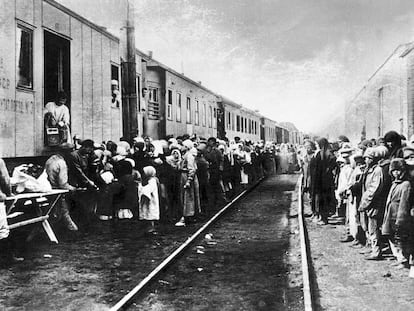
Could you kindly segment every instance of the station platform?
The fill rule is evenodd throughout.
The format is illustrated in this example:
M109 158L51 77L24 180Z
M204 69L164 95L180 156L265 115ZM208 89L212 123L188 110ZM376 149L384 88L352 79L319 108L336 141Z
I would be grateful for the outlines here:
M365 260L365 255L360 253L361 249L351 247L352 242L342 244L340 240L344 234L344 225L317 225L307 217L306 222L310 245L310 256L312 260L311 266L313 277L314 298L316 310L347 310L351 311L362 310L414 310L414 279L408 277L409 269L399 269L391 264L395 262L391 255L384 255L385 259L381 261L371 261ZM304 214L310 214L311 210L308 202L305 198Z

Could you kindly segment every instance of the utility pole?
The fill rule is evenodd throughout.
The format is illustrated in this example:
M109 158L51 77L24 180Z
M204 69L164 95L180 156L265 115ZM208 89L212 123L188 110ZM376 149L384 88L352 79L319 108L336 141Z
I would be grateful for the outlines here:
M122 84L123 85L122 98L123 134L124 138L131 142L133 138L137 135L138 129L137 106L137 93L136 70L136 58L135 35L134 14L133 7L129 1L127 1L127 9L126 32L124 37L126 40L126 50L124 54L125 59L123 59L121 64Z

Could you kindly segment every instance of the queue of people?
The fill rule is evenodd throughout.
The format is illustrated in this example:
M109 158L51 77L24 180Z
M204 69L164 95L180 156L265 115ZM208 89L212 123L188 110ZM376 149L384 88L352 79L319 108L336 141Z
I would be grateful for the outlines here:
M339 242L350 243L352 247L361 249L361 254L366 254L365 260L382 260L387 251L397 260L392 264L400 268L409 268L414 266L414 211L413 198L414 168L414 140L404 143L405 137L394 131L390 131L379 139L365 140L353 146L345 136L340 136L336 142L330 144L326 138L320 138L315 142L307 139L299 152L300 161L303 173L303 189L308 196L312 211L311 220L321 226L331 223L344 223L344 236ZM410 269L410 277L414 277L414 269Z
M59 203L59 217L67 230L76 232L95 219L102 221L134 218L147 223L147 233L156 235L159 222L184 227L227 203L249 185L261 178L280 171L281 158L293 157L279 150L294 150L290 147L262 141L255 143L237 138L233 141L221 140L214 137L202 140L196 136L185 135L175 138L171 137L165 140L153 140L149 137L137 137L130 143L122 139L118 142L109 141L98 144L90 139L81 140L77 137L73 137L73 144L66 142L60 145L56 153L48 158L44 166L45 173L52 189L64 189L69 191ZM0 238L7 238L9 233L5 216L4 199L11 194L9 174L3 162L0 162L0 205Z

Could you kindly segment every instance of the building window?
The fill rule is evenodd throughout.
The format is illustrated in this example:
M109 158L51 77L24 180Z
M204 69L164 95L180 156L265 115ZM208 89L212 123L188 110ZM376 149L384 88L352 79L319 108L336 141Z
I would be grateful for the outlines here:
M191 122L191 99L192 98L188 97L186 99L186 108L187 116L186 120L189 125Z
M17 27L16 57L17 71L17 86L20 87L33 89L33 31L29 29L19 25Z
M195 125L199 125L199 102L197 99L195 102Z
M172 90L168 90L168 97L167 114L167 118L168 120L172 120L173 118L173 101L172 96L173 98L173 94Z
M235 117L233 113L231 115L231 130L234 131L235 129Z
M202 105L202 126L206 126L206 117L207 119L206 112L206 105L205 101Z
M213 128L217 128L217 110L215 107L213 110Z
M177 107L176 112L176 120L177 122L181 122L181 105L182 107L181 100L181 95L182 94L178 93L176 95L176 103Z
M236 118L236 131L239 132L240 130L240 116L237 115Z
M209 106L209 124L208 124L211 129L212 126L212 116L213 118L212 108L213 107Z
M244 119L245 118L241 117L241 132L244 132Z
M245 118L244 121L244 130L247 134L247 118Z
M231 113L229 112L227 112L227 129L230 130L231 130Z
M112 97L111 104L112 102L112 107L119 108L120 106L121 101L121 97L119 85L119 67L115 65L111 64L111 91Z
M158 120L160 115L159 106L159 97L158 92L159 92L158 88L150 87L149 89L149 93L148 112L148 118L151 119Z

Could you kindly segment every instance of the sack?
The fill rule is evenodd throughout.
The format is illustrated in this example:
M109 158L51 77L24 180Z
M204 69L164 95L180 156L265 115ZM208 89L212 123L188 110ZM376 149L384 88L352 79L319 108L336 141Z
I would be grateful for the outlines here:
M11 180L11 184L16 186L16 193L29 192L47 192L51 191L52 187L47 179L47 176L45 171L39 176L39 180L23 172L25 170L26 170L28 165L24 164L15 168L12 175Z
M133 214L132 214L131 210L127 209L120 209L117 214L118 214L118 218L121 219L129 219L133 218Z

